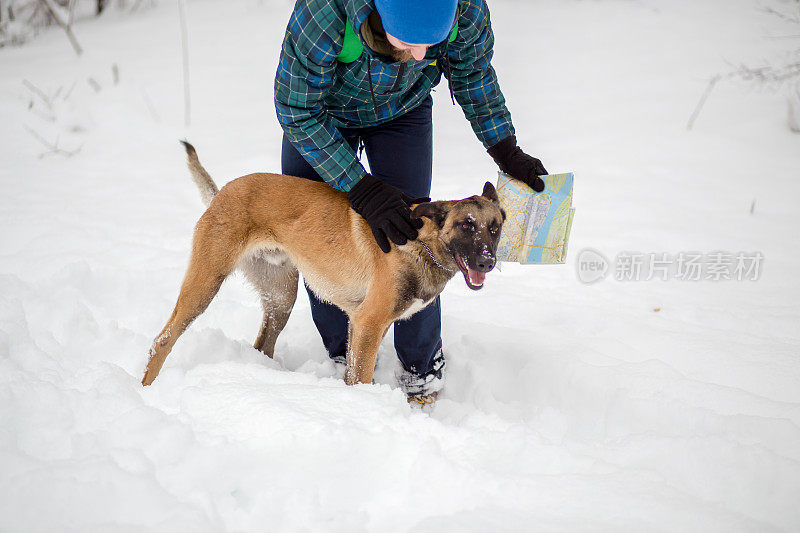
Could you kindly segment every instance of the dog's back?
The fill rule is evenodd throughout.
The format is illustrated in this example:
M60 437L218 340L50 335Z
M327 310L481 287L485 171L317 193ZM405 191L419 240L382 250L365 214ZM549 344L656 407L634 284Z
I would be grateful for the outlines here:
M377 255L381 262L387 259L377 248L365 221L351 209L346 194L322 182L278 174L264 173L249 174L232 180L220 189L201 164L195 149L188 141L181 141L186 150L188 166L204 202L208 207L196 225L196 235L213 234L216 240L237 244L236 255L240 256L239 266L254 285L258 276L249 275L254 260L259 271L261 262L283 263L285 246L291 249L292 260L304 273L312 288L316 279L328 281L315 283L329 299L346 310L350 301L358 300L361 294L354 296L352 286L363 286L363 280L368 274L368 258ZM344 257L349 257L347 270L340 268L335 261L314 261L315 257ZM343 227L351 230L357 226L361 231L342 231Z

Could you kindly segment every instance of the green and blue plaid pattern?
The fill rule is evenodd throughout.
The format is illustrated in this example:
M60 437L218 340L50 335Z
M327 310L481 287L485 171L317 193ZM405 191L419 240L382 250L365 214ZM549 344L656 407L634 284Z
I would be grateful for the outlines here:
M374 9L373 0L298 0L287 27L275 81L275 101L278 118L289 140L327 183L347 192L366 174L354 151L344 139L338 128L361 128L385 123L417 107L440 81L442 75L438 66L431 64L436 59L440 66L446 62L450 68L453 92L477 136L487 148L515 133L494 69L490 65L494 40L487 7L484 0L460 0L459 5L459 30L455 41L431 47L424 61L397 62L377 54L364 45L364 52L355 62L345 64L335 60L343 46L344 30L348 17L358 29ZM369 75L371 79L375 98L373 103Z

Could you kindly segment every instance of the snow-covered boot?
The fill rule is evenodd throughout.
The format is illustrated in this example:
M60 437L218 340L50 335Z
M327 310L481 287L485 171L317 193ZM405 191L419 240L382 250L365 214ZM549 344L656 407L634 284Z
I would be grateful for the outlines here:
M440 349L435 356L431 370L427 373L422 375L410 372L399 366L396 374L396 378L401 389L406 393L409 403L415 403L421 406L432 404L436 400L438 393L442 390L444 382L443 372L446 365L442 350Z

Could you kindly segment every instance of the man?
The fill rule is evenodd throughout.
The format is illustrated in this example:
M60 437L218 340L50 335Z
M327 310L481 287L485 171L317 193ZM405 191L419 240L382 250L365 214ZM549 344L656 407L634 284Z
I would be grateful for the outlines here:
M541 162L518 149L510 115L491 64L493 36L485 0L298 0L287 27L275 83L276 111L284 132L282 151L282 173L325 182L346 192L354 210L365 218L383 252L390 251L390 242L401 245L416 238L421 221L411 217L409 206L414 198L427 197L430 192L432 168L432 144L431 91L445 75L453 101L460 104L476 135L503 171L540 191L545 186L539 176L547 174ZM411 318L394 324L395 347L404 370L398 376L399 383L410 399L432 396L441 389L444 358L442 351L440 303L438 299ZM313 318L331 358L342 363L346 358L347 318L341 310L319 300L309 291ZM367 173L356 152L365 149L372 173Z

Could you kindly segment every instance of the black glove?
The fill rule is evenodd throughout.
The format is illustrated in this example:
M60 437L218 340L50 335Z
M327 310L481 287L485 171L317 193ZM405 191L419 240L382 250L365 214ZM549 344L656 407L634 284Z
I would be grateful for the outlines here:
M418 229L423 226L423 221L418 218L412 218L409 206L414 203L420 203L431 200L427 198L413 199L396 188L367 173L347 194L348 198L353 209L366 220L370 227L377 243L384 253L388 253L390 249L389 239L397 245L404 245L409 240L415 240L418 236Z
M505 139L488 149L489 153L503 172L527 184L537 192L542 192L546 186L540 176L548 174L541 161L524 153L517 145L516 137L512 136Z

